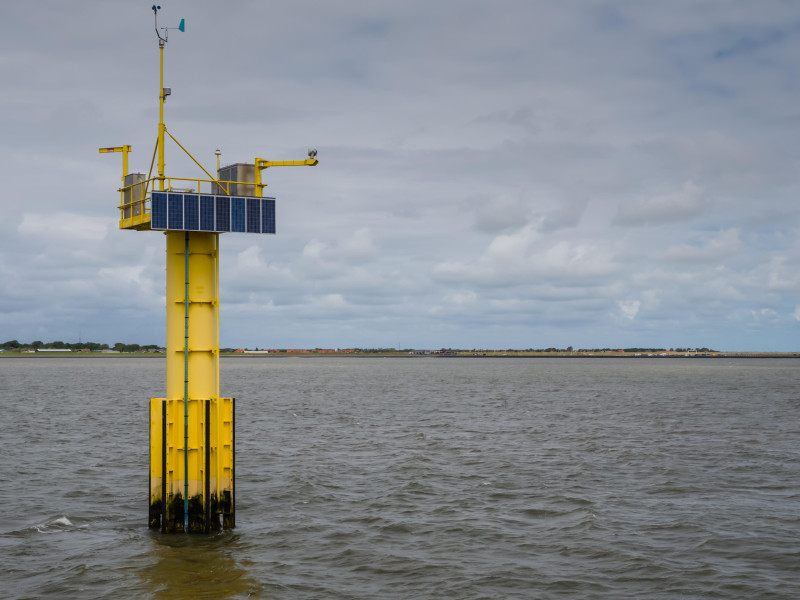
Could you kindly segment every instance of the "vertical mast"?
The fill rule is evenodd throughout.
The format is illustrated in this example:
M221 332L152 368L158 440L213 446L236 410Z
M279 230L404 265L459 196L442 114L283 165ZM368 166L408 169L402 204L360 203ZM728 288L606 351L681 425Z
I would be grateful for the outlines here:
M165 186L165 161L164 138L165 125L164 124L164 103L165 99L164 76L164 48L167 41L168 29L164 28L164 37L161 36L158 30L157 19L157 13L161 6L153 5L152 9L155 16L155 29L159 41L160 61L159 105L159 115L158 138L157 144L158 150L158 167L159 190L164 192Z
M164 83L163 79L164 69L164 40L159 39L160 57L160 77L159 100L159 116L158 139L158 164L159 190L162 191L165 189L165 161L164 138L165 125L164 124Z

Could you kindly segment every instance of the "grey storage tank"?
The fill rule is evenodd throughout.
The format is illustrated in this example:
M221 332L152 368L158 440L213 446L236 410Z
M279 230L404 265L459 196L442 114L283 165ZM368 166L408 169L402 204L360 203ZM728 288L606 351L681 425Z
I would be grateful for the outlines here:
M221 167L218 172L218 180L224 181L249 182L247 183L238 183L230 184L230 189L229 191L224 187L213 183L214 193L220 195L255 197L255 164L236 163L225 167Z
M124 203L123 214L125 219L135 216L141 216L143 207L144 183L147 177L142 173L131 173L124 176Z

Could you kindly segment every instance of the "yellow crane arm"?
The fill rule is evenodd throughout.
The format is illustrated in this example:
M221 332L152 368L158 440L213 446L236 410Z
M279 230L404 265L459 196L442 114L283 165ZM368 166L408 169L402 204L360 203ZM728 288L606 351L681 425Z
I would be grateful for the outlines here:
M131 145L125 145L118 147L111 147L99 148L99 153L104 153L123 152L123 176L122 178L124 183L125 176L128 174L128 154L131 150Z
M318 160L313 156L309 156L311 157L305 160L281 161L270 161L260 158L255 158L255 190L256 196L261 197L263 192L263 188L267 184L262 184L261 175L261 170L271 167L278 166L314 166L318 164Z
M283 161L270 161L260 158L255 158L255 165L257 169L263 169L274 166L314 166L318 164L318 160L315 158L310 158L305 160Z

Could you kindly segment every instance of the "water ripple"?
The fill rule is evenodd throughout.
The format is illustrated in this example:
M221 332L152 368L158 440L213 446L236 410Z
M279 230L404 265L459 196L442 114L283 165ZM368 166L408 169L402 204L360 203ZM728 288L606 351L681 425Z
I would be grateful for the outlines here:
M223 388L237 396L237 530L210 536L163 536L146 530L147 399L162 387L163 364L156 360L36 359L0 360L5 415L16 425L4 433L5 460L0 467L2 505L17 509L0 515L3 594L10 598L268 598L272 599L485 598L800 598L796 569L799 562L800 438L796 367L792 361L414 360L328 359L303 360L241 359L223 361Z

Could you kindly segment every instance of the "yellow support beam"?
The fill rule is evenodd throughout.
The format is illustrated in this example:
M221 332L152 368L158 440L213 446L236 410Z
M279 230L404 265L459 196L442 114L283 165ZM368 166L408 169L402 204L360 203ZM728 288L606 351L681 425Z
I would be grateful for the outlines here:
M159 36L160 62L159 108L159 114L158 137L157 145L158 149L158 164L157 164L159 180L159 191L164 191L165 161L164 132L165 132L164 115L164 102L165 98L164 81L164 42Z
M315 158L311 158L303 160L281 161L270 161L256 157L255 164L258 169L263 169L276 166L314 166L318 164L318 160Z
M122 177L123 183L128 173L128 154L131 150L131 145L124 145L119 147L113 147L99 148L99 153L109 153L122 152L123 156L122 158L123 162L123 173Z
M270 161L260 158L255 158L255 193L257 197L263 197L263 188L266 184L262 184L261 170L271 167L280 166L316 166L319 161L315 158L316 150L312 156L310 151L310 157L305 160L279 161Z
M186 485L184 446L184 399L152 398L150 402L150 444L151 452L149 525L166 533L183 532L187 522L189 533L207 533L235 526L234 500L234 398L193 399L189 403L189 447L188 464L189 509L188 520L184 514L184 493Z
M150 419L150 526L166 531L206 532L234 526L234 447L233 398L219 398L218 293L218 233L170 231L165 234L167 239L167 323L166 398L151 398Z

